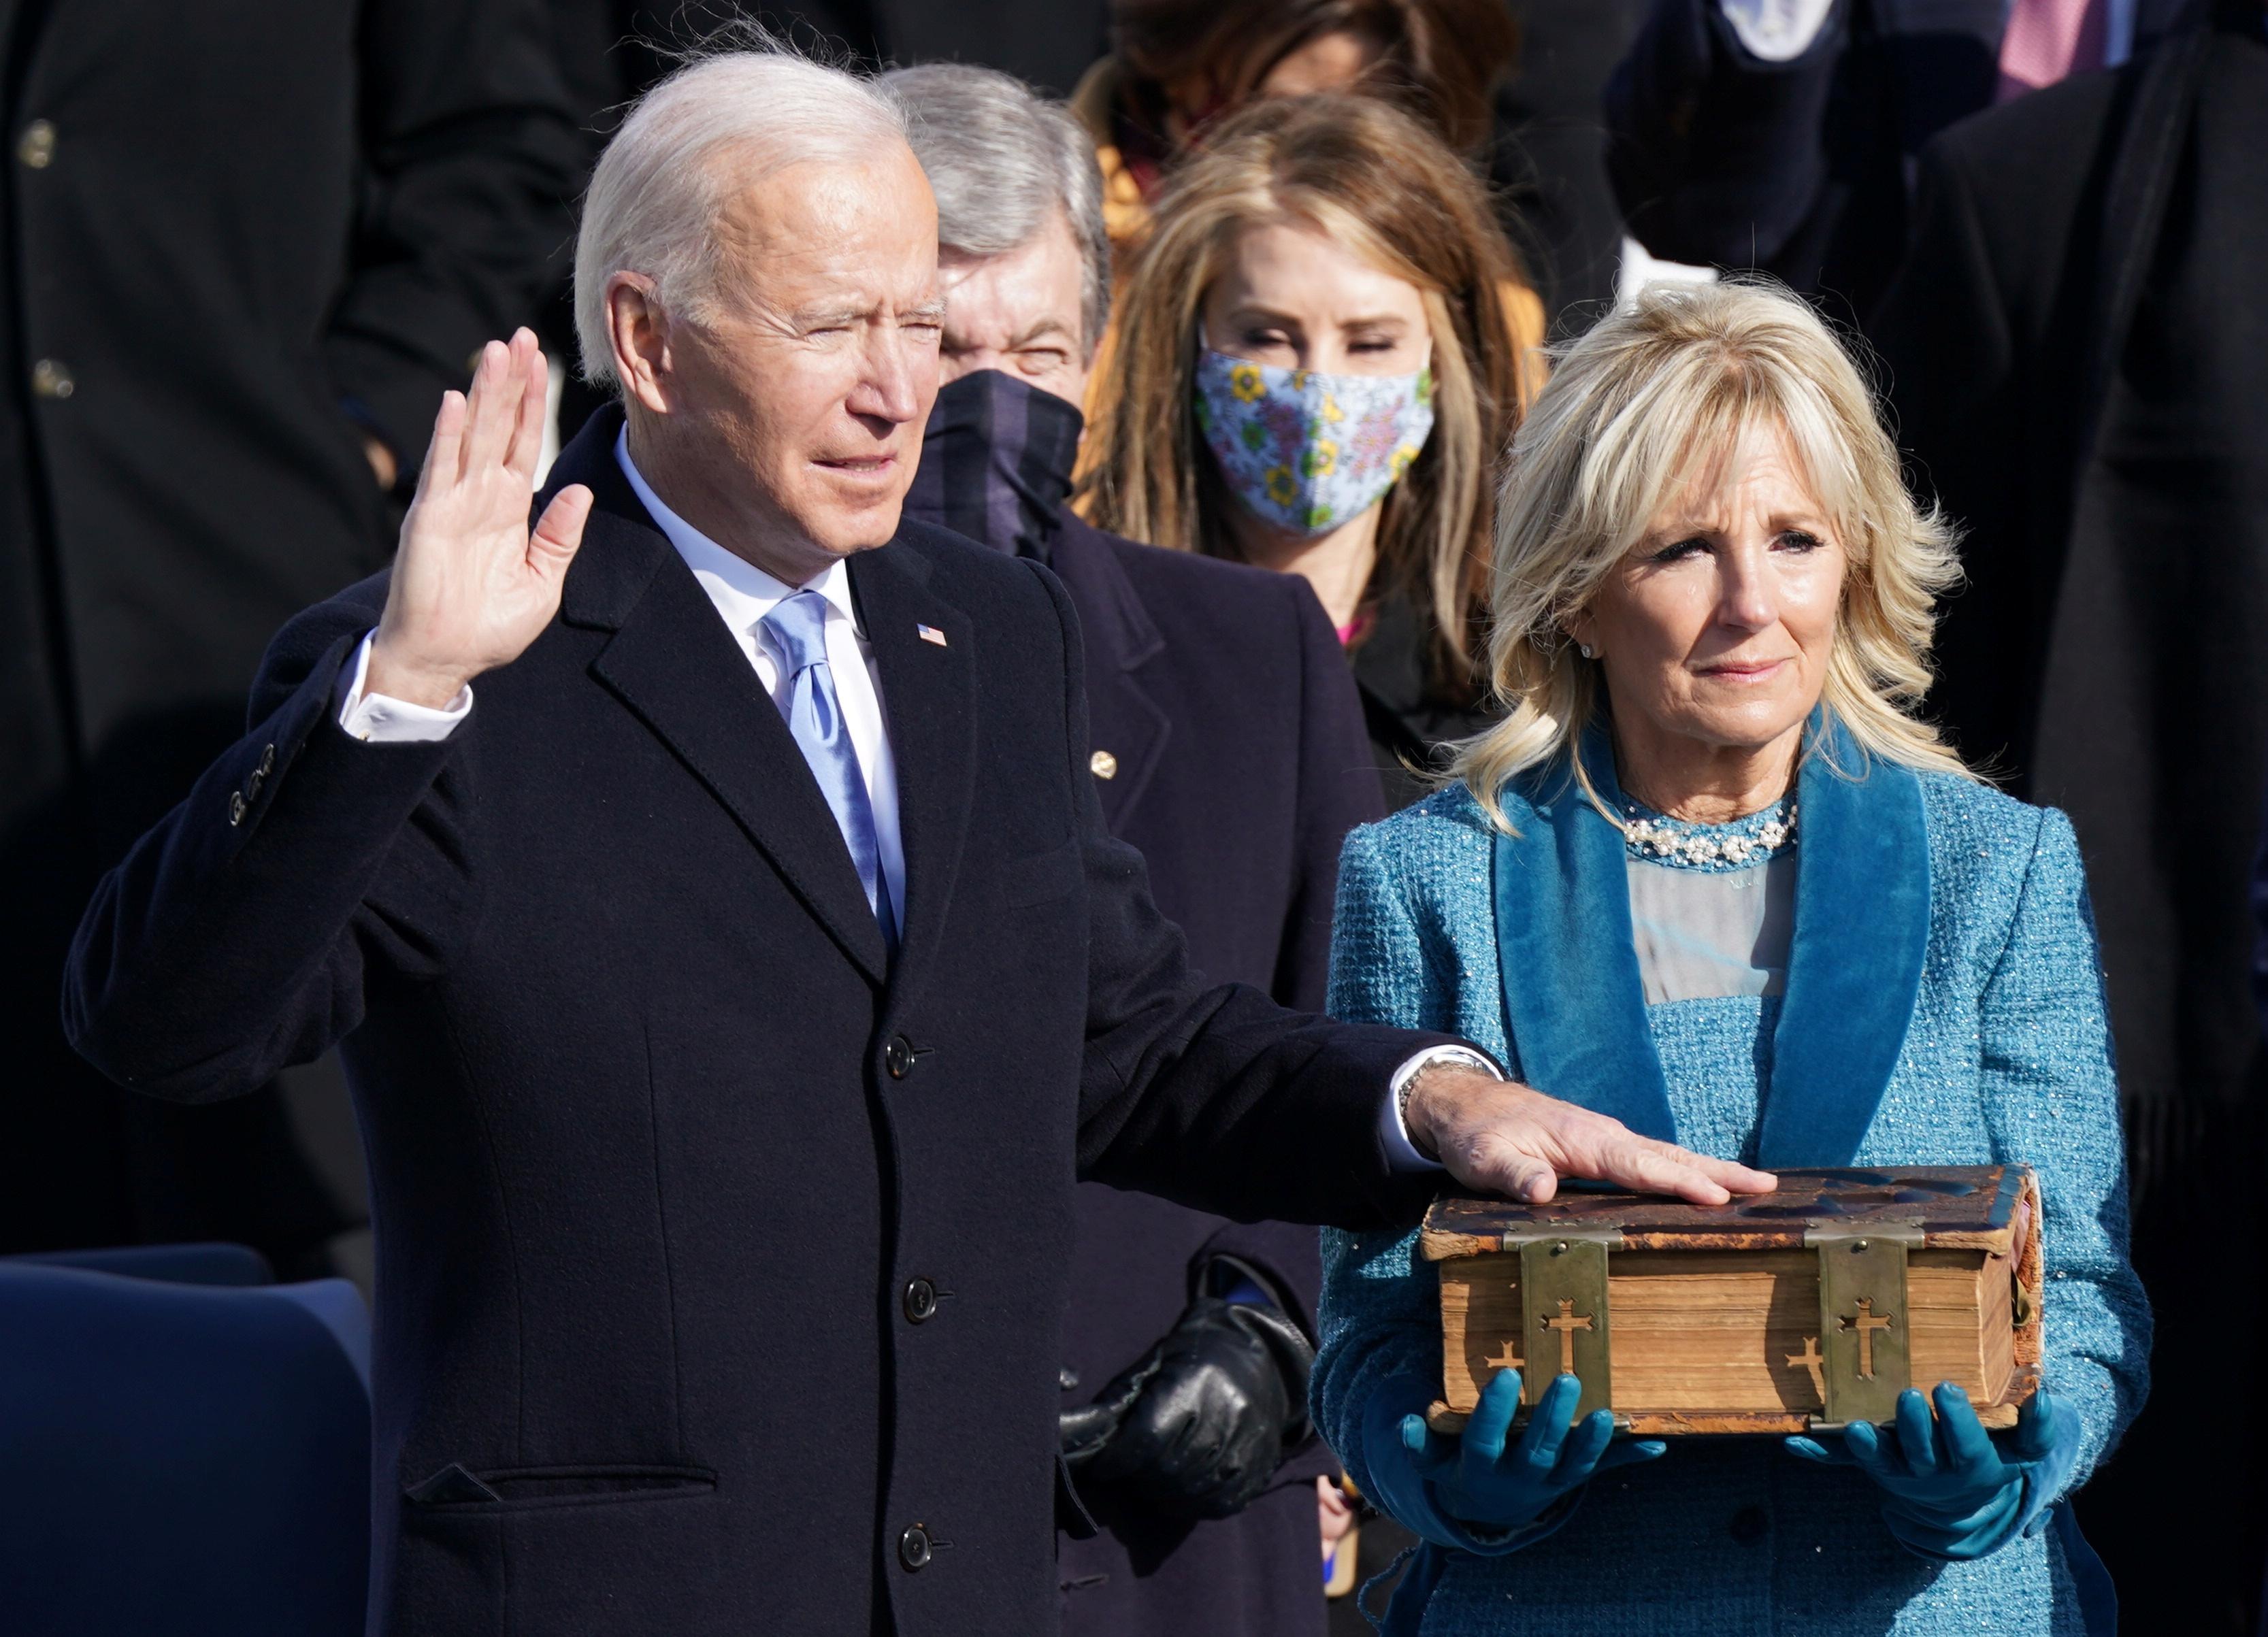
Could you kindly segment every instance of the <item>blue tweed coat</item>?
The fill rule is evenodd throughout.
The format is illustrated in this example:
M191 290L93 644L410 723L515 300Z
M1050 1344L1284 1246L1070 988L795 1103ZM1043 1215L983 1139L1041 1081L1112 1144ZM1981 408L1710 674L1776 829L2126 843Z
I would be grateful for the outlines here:
M2072 1482L2083 1481L2135 1413L2145 1392L2149 1315L2129 1263L2119 1115L2095 941L2080 857L2068 820L1955 777L1866 761L1838 732L1832 755L1809 754L1800 776L1796 918L1784 996L1644 1003L1631 939L1622 835L1562 774L1532 777L1506 794L1517 839L1495 833L1469 793L1455 787L1350 836L1342 861L1330 985L1330 1009L1350 1020L1454 1031L1491 1049L1521 1080L1694 1149L1769 1167L2028 1163L2039 1172L2047 1270L2045 1383L2078 1410L2085 1444ZM1565 1527L1521 1553L1491 1558L1452 1551L1421 1621L1426 1634L1616 1637L1638 1633L2073 1633L2098 1624L2101 1605L2081 1606L2093 1561L2069 1520L1975 1563L1943 1564L1906 1552L1889 1533L1867 1478L1795 1460L1772 1438L1675 1442L1664 1458L1596 1480ZM1441 1379L1438 1285L1409 1235L1328 1233L1314 1399L1317 1420L1359 1486L1371 1490L1359 1433L1372 1392ZM1594 734L1585 756L1602 793L1615 800L1611 757Z

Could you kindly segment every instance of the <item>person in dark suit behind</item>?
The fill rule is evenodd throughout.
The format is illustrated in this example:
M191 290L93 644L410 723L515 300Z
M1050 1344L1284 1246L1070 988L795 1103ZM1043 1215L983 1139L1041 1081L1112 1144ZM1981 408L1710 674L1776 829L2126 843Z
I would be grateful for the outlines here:
M0 87L9 146L0 211L10 249L0 268L0 957L11 974L0 1015L11 1056L0 1104L0 1252L200 1237L247 1241L285 1270L313 1271L345 1216L298 1149L280 1097L266 1091L225 1109L187 1111L118 1096L68 1049L58 1024L61 965L92 883L242 730L242 691L280 621L383 564L395 525L387 488L414 472L434 401L483 341L533 312L545 257L568 224L556 204L573 176L571 126L547 53L539 0L247 0L224 7L0 0Z
M1805 294L1828 296L1845 319L1863 319L1881 296L1904 246L1914 156L1933 133L2001 99L2083 70L2117 63L2177 26L2197 0L1654 0L1652 13L1606 90L1609 169L1632 234L1650 253L1673 261L1770 272Z
M1923 152L1916 238L1871 327L1914 470L1965 530L1966 588L1945 605L1936 701L1964 756L2000 774L2013 793L2068 811L2090 871L2124 1099L2133 1188L2135 1259L2160 1317L2153 1402L2080 1510L2129 1592L2147 1587L2154 1623L2171 1631L2249 1632L2268 1533L2268 1489L2257 1431L2232 1427L2213 1507L2175 1516L2162 1499L2196 1459L2184 1410L2226 1391L2226 1361L2257 1351L2261 1280L2250 1259L2199 1256L2201 1244L2255 1242L2264 1230L2256 1164L2268 1130L2268 1067L2247 986L2253 934L2245 909L2268 760L2268 410L2259 389L2268 370L2268 46L2259 0L2242 0L2208 32L2176 35L2114 73L2080 77L1952 128Z
M734 51L692 65L648 95L600 159L578 242L584 364L624 400L564 451L529 532L545 370L532 331L487 348L469 399L446 396L394 567L288 624L255 684L248 731L103 883L74 943L67 1017L75 1043L120 1083L186 1103L225 1098L340 1039L368 1141L377 1231L373 1632L966 1633L1042 1631L1056 1619L1057 1390L1074 1178L1144 1186L1236 1215L1376 1222L1413 1216L1439 1174L1539 1198L1572 1170L1712 1199L1769 1182L1504 1083L1460 1043L1287 1013L1250 988L1203 986L1095 801L1077 623L1052 574L899 516L936 382L936 214L897 111L858 79L783 55Z
M880 82L909 112L916 149L938 201L944 314L940 378L907 514L1049 566L1064 584L1084 634L1095 788L1109 832L1141 850L1159 907L1183 929L1192 964L1213 980L1247 983L1301 1010L1322 1008L1338 852L1348 830L1384 813L1359 701L1331 628L1304 580L1138 544L1098 532L1067 509L1087 375L1109 302L1109 247L1093 146L1073 118L1009 76L970 66L900 70ZM1064 1443L1101 1534L1059 1545L1066 1633L1136 1636L1170 1628L1279 1637L1322 1630L1315 1479L1336 1474L1305 1413L1320 1267L1315 1231L1279 1222L1248 1224L1091 1182L1078 1190L1064 1374Z

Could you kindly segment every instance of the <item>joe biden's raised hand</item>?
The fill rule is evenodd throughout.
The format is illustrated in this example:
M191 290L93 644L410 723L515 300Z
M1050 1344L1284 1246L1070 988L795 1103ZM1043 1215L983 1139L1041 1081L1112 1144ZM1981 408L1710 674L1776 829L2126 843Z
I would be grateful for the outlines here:
M1421 1153L1439 1160L1458 1183L1475 1191L1498 1193L1533 1206L1550 1200L1562 1177L1599 1180L1633 1191L1675 1196L1699 1205L1722 1204L1734 1193L1766 1193L1778 1186L1771 1175L1639 1135L1613 1119L1470 1068L1443 1062L1423 1068L1410 1087L1403 1116L1411 1141Z
M522 327L509 344L491 341L484 349L468 393L446 393L412 503L405 518L387 599L372 649L365 691L436 708L446 708L475 677L517 658L548 625L558 607L564 575L580 543L593 497L587 486L562 488L531 531L527 520L543 431L548 369L534 333Z

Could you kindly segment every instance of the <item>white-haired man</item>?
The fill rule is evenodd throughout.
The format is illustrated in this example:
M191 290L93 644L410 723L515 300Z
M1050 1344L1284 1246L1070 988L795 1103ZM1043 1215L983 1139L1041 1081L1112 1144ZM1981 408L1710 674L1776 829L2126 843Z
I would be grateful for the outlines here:
M394 569L287 626L256 683L250 733L103 885L76 946L67 1019L82 1050L121 1081L182 1100L225 1097L342 1037L370 1152L379 1244L372 1631L411 1633L1039 1633L1055 1620L1056 1377L1070 1193L1079 1174L1277 1216L1366 1220L1414 1209L1428 1181L1388 1160L1410 1139L1476 1183L1548 1191L1556 1171L1601 1171L1710 1197L1757 1181L1432 1055L1443 1043L1285 1013L1249 990L1205 990L1094 806L1075 626L1051 576L898 517L936 379L935 210L895 108L859 82L784 55L738 53L696 63L650 94L609 145L590 191L577 263L585 363L622 395L565 452L529 531L543 373L532 334L490 346L468 398L447 397Z

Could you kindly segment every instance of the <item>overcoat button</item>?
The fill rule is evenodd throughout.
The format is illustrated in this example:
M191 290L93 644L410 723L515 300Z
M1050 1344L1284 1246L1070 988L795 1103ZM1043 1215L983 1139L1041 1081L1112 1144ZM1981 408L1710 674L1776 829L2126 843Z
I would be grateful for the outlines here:
M887 1071L893 1079L902 1080L909 1076L915 1064L916 1053L903 1035L893 1037L886 1048L884 1060Z
M263 775L273 772L276 758L276 745L271 742L265 746L258 767L259 773Z
M232 792L229 803L230 823L233 826L240 824L247 811L247 804L242 791Z
M939 1296L934 1283L926 1278L917 1277L907 1284L902 1294L902 1303L904 1313L909 1321L917 1325L924 1323L937 1313Z
M45 169L52 163L55 146L55 128L46 119L36 119L26 125L21 135L17 150L20 163L31 169Z
M1768 1531L1768 1518L1761 1507L1752 1505L1740 1509L1730 1520L1729 1532L1736 1543L1745 1545L1753 1545L1762 1540Z
M927 1566L932 1557L932 1542L927 1531L919 1523L904 1530L898 1544L898 1553L902 1565L909 1572L917 1572Z

